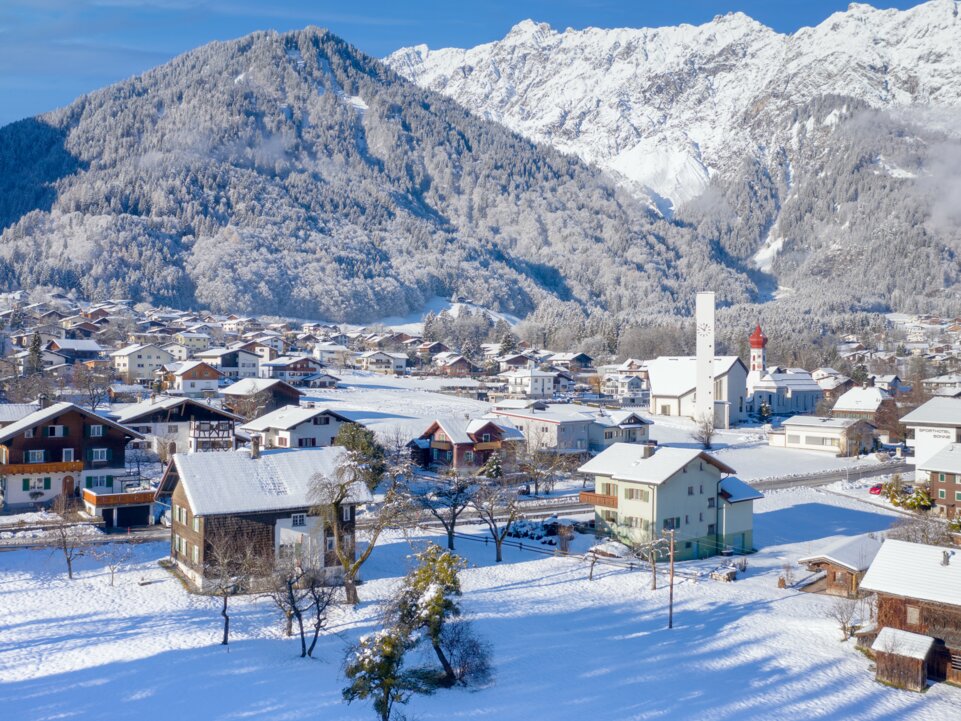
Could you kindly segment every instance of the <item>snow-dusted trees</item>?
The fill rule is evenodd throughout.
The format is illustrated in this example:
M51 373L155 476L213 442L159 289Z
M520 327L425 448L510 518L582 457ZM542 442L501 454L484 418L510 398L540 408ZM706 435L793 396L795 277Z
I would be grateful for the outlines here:
M88 527L80 524L79 504L75 499L60 492L53 501L51 509L55 515L52 533L56 547L63 555L66 565L69 579L73 580L73 565L75 560L85 554L87 547L87 540L84 532Z
M268 594L284 615L286 635L290 636L296 621L301 647L300 657L312 657L321 631L326 625L329 611L335 599L335 587L328 583L321 560L309 557L299 558L281 558L275 566Z
M260 545L257 539L244 532L224 527L211 529L207 534L204 556L204 577L211 593L219 598L221 604L220 613L224 623L221 645L229 645L230 616L228 610L228 601L232 596L249 591L254 578L264 575L263 560L257 550Z
M471 503L477 490L476 482L470 478L458 476L455 472L437 479L436 483L418 480L410 483L407 490L413 507L427 512L442 525L447 536L447 548L453 551L456 525L461 515Z
M375 711L381 721L391 721L396 707L407 703L417 690L427 690L415 674L408 672L404 664L406 654L412 642L403 630L396 626L383 629L361 637L357 643L349 649L344 666L344 673L350 684L343 690L343 697L349 703L358 700L371 700Z

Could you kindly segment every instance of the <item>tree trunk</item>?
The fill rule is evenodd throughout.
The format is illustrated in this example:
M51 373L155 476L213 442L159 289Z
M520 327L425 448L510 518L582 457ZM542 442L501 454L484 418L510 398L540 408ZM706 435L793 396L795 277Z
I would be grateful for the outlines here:
M346 603L353 605L359 604L359 597L355 581L353 574L347 574L345 573L343 581L344 582L345 598Z
M300 657L303 658L307 656L306 637L303 622L302 613L295 611L294 615L297 621L301 645L301 653Z
M435 652L444 670L445 675L444 682L444 686L453 686L456 681L456 676L454 670L442 649L438 639L432 637L431 641Z
M503 538L498 538L493 539L495 540L496 556L496 562L502 562L502 548Z
M315 648L318 641L320 631L323 626L319 623L315 622L313 630L313 635L312 640L307 650L307 656L313 658L313 653Z
M225 593L222 598L223 604L221 614L224 619L224 626L223 637L221 645L228 645L229 633L229 617L227 612L228 604L228 597Z
M447 546L449 550L455 550L454 541L454 527L452 523L447 529Z
M68 579L73 580L72 565L72 559L69 555L65 555L68 572Z
M285 612L285 636L288 637L292 636L292 630L293 616L290 612Z

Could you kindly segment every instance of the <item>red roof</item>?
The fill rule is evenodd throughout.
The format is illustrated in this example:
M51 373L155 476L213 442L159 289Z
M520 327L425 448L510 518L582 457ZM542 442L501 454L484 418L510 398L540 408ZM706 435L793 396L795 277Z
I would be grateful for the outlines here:
M768 339L763 333L759 324L757 324L756 328L749 338L750 347L753 349L761 349L765 347Z

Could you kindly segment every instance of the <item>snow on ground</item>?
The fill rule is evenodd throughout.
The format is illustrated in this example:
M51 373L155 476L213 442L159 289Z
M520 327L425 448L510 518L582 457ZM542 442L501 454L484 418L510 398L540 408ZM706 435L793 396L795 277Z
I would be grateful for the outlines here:
M472 386L478 383L470 379L404 376L396 377L365 372L333 369L332 373L342 380L341 387L327 390L308 390L302 402L312 402L329 407L336 412L342 412L385 436L396 430L402 431L407 438L419 436L434 419L475 417L487 413L491 407L489 403L437 392L445 386Z
M710 453L732 467L743 480L755 480L803 474L875 464L879 462L875 456L856 458L840 458L824 453L772 447L768 445L767 435L762 426L745 426L716 432ZM650 432L652 439L663 445L696 448L701 446L690 436L695 427L691 420L674 416L650 416L654 422Z
M830 598L775 587L780 565L835 537L884 530L893 518L889 513L831 493L802 489L771 493L757 504L756 541L765 548L750 558L746 575L733 584L680 582L675 589L675 629L666 630L667 587L649 590L649 573L599 565L591 582L583 559L548 557L508 547L503 564L493 564L492 546L458 539L458 550L471 564L463 573L463 612L494 647L495 683L478 691L450 690L414 699L405 712L424 721L473 718L532 719L564 709L566 717L588 716L599 721L634 719L693 719L713 721L788 719L941 721L955 716L961 690L940 684L923 695L899 691L874 683L867 658L840 641L836 625L825 617ZM390 592L426 536L395 534L375 550L365 568L359 608L338 611L319 645L319 661L297 659L297 641L280 637L279 616L265 599L232 600L232 641L228 649L219 645L221 629L216 600L187 594L178 581L156 565L168 546L160 542L137 547L135 563L119 572L114 589L104 568L91 558L80 560L77 581L66 581L62 558L43 550L0 553L0 696L3 717L19 721L198 718L221 719L368 719L374 716L368 703L342 704L340 666L346 644L376 627L377 601Z
M41 511L6 515L0 515L0 528L8 526L31 526L39 524L49 524L61 518L56 514L46 510L39 510Z

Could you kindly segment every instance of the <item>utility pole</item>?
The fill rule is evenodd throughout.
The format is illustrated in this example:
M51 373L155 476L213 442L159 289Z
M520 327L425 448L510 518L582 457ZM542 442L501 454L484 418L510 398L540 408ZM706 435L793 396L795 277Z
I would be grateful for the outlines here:
M669 584L669 621L668 628L673 629L673 607L674 585L674 569L675 547L675 529L669 529L670 543L670 561Z

